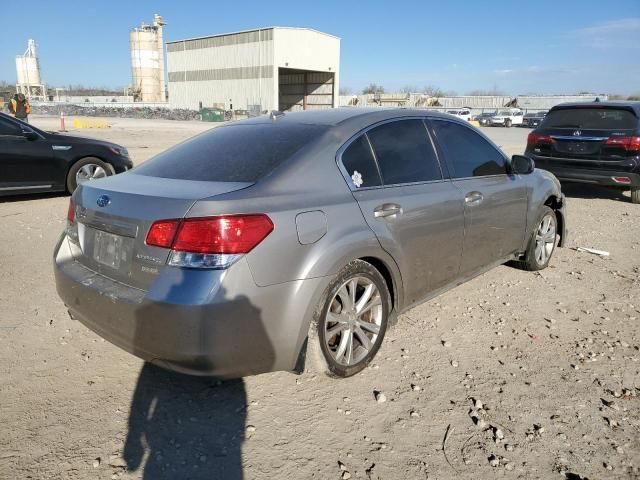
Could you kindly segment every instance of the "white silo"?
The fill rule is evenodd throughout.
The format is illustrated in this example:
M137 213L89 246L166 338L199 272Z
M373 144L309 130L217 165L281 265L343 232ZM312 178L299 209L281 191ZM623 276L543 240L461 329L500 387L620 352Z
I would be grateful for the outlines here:
M36 42L32 39L28 39L27 49L23 55L16 56L16 73L17 77L16 88L18 93L22 93L28 98L39 98L43 99L46 95L45 87L41 80L39 62L36 49Z
M147 102L166 102L164 59L163 30L164 22L160 15L155 14L153 24L149 25L144 24L130 32L130 40L132 71L132 92L136 101Z

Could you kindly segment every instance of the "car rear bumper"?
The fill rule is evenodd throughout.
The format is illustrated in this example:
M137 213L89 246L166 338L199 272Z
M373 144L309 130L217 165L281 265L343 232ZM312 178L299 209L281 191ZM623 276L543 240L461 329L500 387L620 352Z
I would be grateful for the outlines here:
M57 291L69 310L70 315L108 341L145 360L169 369L185 373L230 378L280 370L293 370L306 337L316 304L328 281L327 277L295 281L264 287L257 287L246 262L243 258L227 270L194 270L165 267L147 292L112 280L85 267L73 259L67 237L62 235L54 254L54 267Z
M562 181L597 184L600 185L622 187L635 187L640 186L640 172L637 172L632 166L614 165L605 169L584 167L580 165L572 166L567 166L562 159L563 164L559 165L554 159L533 156L536 168L538 168L549 171ZM614 177L626 177L631 182L627 184L614 180Z

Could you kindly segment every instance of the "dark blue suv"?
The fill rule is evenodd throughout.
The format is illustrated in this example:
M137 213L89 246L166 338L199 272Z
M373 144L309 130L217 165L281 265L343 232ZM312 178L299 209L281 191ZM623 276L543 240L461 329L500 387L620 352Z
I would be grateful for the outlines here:
M633 203L640 203L640 102L590 102L588 103L570 103L558 105L552 108L539 126L529 134L527 146L525 154L533 159L536 167L550 171L562 181L578 182L612 186L631 189L631 198Z

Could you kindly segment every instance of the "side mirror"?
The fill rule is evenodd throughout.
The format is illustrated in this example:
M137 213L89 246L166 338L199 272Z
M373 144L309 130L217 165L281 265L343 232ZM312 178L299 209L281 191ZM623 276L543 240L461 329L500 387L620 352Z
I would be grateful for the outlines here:
M33 130L25 128L23 128L22 133L25 138L30 141L36 140L38 137L38 135Z
M529 174L533 172L535 168L534 161L530 158L526 156L522 155L513 155L511 161L511 169L512 173L519 174Z

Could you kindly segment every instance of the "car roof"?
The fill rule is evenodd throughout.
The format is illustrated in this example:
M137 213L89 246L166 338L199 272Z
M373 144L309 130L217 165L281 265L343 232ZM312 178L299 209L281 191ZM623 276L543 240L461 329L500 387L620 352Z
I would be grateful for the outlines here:
M551 108L553 110L579 108L614 108L630 110L634 112L636 116L640 117L640 102L628 101L624 102L618 101L601 101L595 102L571 102L559 104Z
M294 123L314 125L337 126L353 120L365 121L370 120L374 122L400 117L411 116L425 116L446 118L451 119L450 115L425 109L411 108L402 108L368 107L363 108L355 107L340 107L329 109L300 111L283 113L277 112L273 115L265 115L235 123L266 123L274 121L285 123Z

